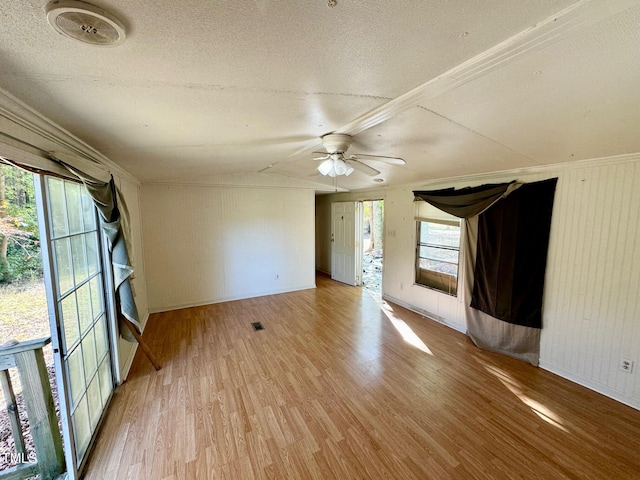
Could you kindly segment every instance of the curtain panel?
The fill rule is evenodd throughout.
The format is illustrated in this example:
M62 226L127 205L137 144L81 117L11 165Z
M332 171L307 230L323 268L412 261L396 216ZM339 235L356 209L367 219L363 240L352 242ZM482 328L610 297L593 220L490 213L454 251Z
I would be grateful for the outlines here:
M130 342L137 342L133 335L123 322L128 321L133 325L138 333L142 332L139 316L130 282L130 278L134 271L129 260L127 248L121 225L122 218L118 204L116 187L112 175L107 182L98 179L58 159L58 162L83 183L91 197L102 219L101 226L108 240L108 249L110 253L118 314L119 334L126 340Z
M50 160L57 167L52 169L48 165L45 170L0 157L0 162L38 174L51 175L62 178L75 178L81 181L92 198L101 218L101 227L107 238L116 296L119 336L130 342L138 342L123 322L128 320L140 335L142 330L130 280L134 272L129 259L127 245L122 226L126 220L121 211L126 215L126 206L123 199L118 194L112 175L96 166L92 173L100 178L88 173L85 168L77 167L70 163L76 163L76 159L70 156L56 152L50 152Z
M414 191L414 196L429 203L439 209L459 218L469 218L478 215L506 195L513 189L520 185L513 181L509 183L495 184L488 184L475 187L468 187L457 190L450 188L441 190L427 191Z
M476 187L414 192L416 199L425 201L451 214L465 219L464 244L464 260L465 282L463 296L468 335L478 347L517 358L538 365L539 343L542 314L542 296L553 200L557 178L528 184L515 183L489 184Z
M475 269L475 279L471 302L471 306L505 322L536 328L542 328L542 299L553 204L557 178L524 185L488 209L479 216L477 251Z

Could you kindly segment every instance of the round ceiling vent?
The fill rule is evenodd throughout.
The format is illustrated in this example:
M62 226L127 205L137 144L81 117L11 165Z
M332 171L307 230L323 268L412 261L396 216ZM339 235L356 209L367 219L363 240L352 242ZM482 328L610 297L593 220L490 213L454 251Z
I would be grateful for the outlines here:
M67 37L96 46L115 46L125 41L125 28L113 15L85 2L73 0L58 0L48 4L46 10L48 23L59 33Z

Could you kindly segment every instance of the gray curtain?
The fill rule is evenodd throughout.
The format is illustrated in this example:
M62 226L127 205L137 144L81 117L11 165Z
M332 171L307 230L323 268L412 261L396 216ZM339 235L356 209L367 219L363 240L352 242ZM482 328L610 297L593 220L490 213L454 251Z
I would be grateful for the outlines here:
M118 313L119 333L126 340L132 342L136 341L129 329L121 322L128 321L141 333L141 325L130 282L130 278L134 271L129 260L126 243L121 226L121 214L119 209L115 184L112 176L108 183L95 178L64 162L56 160L82 182L91 196L96 207L102 219L102 228L108 239L108 249L110 253Z
M457 190L453 188L429 191L413 191L416 199L424 200L439 209L459 218L470 218L478 215L487 209L501 198L505 197L521 185L513 181L509 183L493 184L487 184L475 187L468 187Z
M467 333L476 346L485 350L491 351L522 360L537 366L539 361L540 329L505 322L471 306L471 302L475 280L475 269L477 253L478 225L478 216L465 219L465 236L464 240L465 256L465 277L464 288L465 316L467 327Z
M457 190L415 191L416 199L426 201L446 212L465 219L464 247L466 252L464 270L464 299L468 335L478 347L524 360L534 365L538 365L542 303L542 292L554 191L557 178L528 185L520 191L523 185L515 182L485 185ZM509 201L499 202L517 191L524 193L510 197Z

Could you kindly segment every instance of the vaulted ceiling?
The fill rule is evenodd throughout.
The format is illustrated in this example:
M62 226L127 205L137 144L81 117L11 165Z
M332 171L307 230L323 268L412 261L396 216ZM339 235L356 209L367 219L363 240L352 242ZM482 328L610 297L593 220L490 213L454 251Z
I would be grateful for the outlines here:
M65 38L47 25L44 0L10 0L0 4L0 86L79 137L144 182L212 182L224 175L286 176L302 185L332 185L332 179L317 175L313 151L321 150L321 135L331 132L351 133L355 140L349 152L404 157L405 167L371 162L381 173L382 185L396 185L439 178L640 152L640 0L573 0L398 1L392 2L340 0L331 8L325 0L270 1L142 0L92 0L93 4L114 14L126 26L127 40L117 47L94 47ZM361 189L377 185L370 176L357 172L338 181L342 188Z

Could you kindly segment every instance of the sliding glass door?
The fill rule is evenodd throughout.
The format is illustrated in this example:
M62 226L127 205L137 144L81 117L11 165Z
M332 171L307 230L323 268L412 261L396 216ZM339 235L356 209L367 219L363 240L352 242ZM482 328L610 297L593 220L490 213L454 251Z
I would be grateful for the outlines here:
M40 177L40 194L42 199L41 232L46 232L47 241L43 248L46 284L49 289L49 306L53 344L60 403L65 451L70 478L78 478L97 428L114 390L110 342L106 309L100 228L93 202L83 186L74 182L53 177Z

